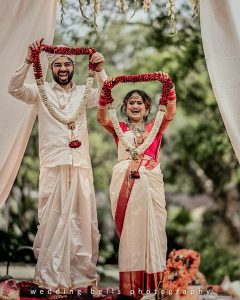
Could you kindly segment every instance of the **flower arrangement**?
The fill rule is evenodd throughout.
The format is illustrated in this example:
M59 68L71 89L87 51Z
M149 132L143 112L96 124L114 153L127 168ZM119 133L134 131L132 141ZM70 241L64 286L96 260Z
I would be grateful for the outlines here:
M161 283L161 288L166 292L170 290L175 293L177 290L181 293L188 288L188 286L197 273L200 262L200 254L196 251L185 249L181 249L179 250L173 250L169 255L167 262L166 268L163 275L163 280Z
M97 27L96 20L96 19L100 12L101 5L100 0L78 0L79 4L79 8L82 15L85 19L87 19L85 15L84 14L84 4L93 6L93 23L95 28ZM175 4L176 0L166 0L166 7L167 13L170 19L172 28L174 33L176 32L176 19L175 15L176 13L176 9ZM146 13L150 8L153 2L153 0L134 0L134 4L136 8L137 5L144 7L143 8ZM127 0L116 0L116 6L118 6L120 10L120 12L124 13L128 6L127 4ZM199 0L189 0L192 6L193 16L197 16L198 14ZM61 21L62 23L63 19L65 12L65 0L58 0L60 1L61 9Z
M13 299L18 300L20 300L20 291L17 286L16 281L13 279L9 279L0 283L0 299L5 300Z

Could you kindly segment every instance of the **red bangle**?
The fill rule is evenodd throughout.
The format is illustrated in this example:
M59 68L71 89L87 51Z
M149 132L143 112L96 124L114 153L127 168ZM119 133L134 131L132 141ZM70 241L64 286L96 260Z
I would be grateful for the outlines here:
M174 88L170 90L169 93L168 97L168 101L173 102L171 101L176 101L176 92Z

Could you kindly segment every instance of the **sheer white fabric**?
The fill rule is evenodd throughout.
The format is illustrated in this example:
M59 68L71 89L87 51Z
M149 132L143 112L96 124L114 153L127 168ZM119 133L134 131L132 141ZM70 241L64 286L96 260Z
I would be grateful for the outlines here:
M240 0L200 0L200 15L202 39L207 66L214 93L217 100L224 123L239 162L240 160L240 20L239 16L240 8Z
M8 94L7 88L10 79L15 70L23 61L26 55L27 47L31 42L44 37L46 44L52 44L55 29L57 6L57 0L51 1L41 1L23 0L21 1L10 0L1 2L0 18L1 22L0 37L0 52L1 70L0 93L1 108L0 111L0 207L3 205L8 196L11 189L22 159L32 128L36 114L34 108L18 101ZM31 71L26 82L33 82L33 75ZM47 59L42 61L45 72L47 67Z

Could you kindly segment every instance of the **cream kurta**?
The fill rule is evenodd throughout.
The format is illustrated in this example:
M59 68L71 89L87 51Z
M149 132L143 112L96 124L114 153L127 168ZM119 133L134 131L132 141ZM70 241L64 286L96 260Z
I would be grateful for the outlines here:
M87 167L91 167L89 152L87 125L86 112L80 115L74 131L75 137L80 140L82 144L79 148L73 149L68 146L70 140L71 132L67 127L56 120L50 115L41 100L36 84L24 85L24 81L30 66L29 64L24 64L13 76L9 86L9 93L16 98L29 104L33 104L37 106L39 125L39 146L40 166L51 167L58 165L69 164L74 166ZM66 116L72 115L78 107L84 93L84 86L76 86L74 83L72 88L66 92L66 91L53 81L52 83L45 83L46 92L47 92L50 103L52 103L57 112ZM88 108L97 106L99 93L98 89L92 89L92 93L88 102L87 107ZM105 71L96 74L99 85L101 88L103 82L107 77ZM59 107L59 103L69 102L63 111Z
M42 102L36 84L25 85L24 81L30 66L25 63L13 76L9 86L9 93L18 99L30 104L36 105L38 114L40 169L39 194L39 204L38 215L40 223L34 244L34 251L38 260L35 273L34 281L41 286L51 288L56 290L82 287L95 284L97 278L96 265L98 254L98 245L100 236L98 231L95 198L89 149L87 125L86 111L79 116L74 132L75 138L81 141L81 147L73 149L68 146L71 137L71 133L66 126L57 121L50 115ZM50 101L59 113L69 116L75 112L84 93L84 86L73 85L67 92L56 83L44 83ZM97 105L99 94L98 89L93 89L87 107L93 107ZM97 74L98 85L101 89L103 81L107 78L106 73L103 71ZM67 103L65 110L60 110L59 103Z

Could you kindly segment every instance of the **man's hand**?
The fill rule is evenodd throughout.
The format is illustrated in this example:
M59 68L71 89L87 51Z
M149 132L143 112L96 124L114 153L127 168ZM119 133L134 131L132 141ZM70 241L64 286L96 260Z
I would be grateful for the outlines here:
M39 50L41 53L42 44L43 46L43 39L44 41L43 37L41 40L34 42L28 46L28 50L27 55L25 61L30 64L32 63L32 50Z
M95 52L92 56L90 60L90 63L92 63L96 65L96 69L95 67L96 72L100 72L102 71L104 67L103 68L105 60L102 54L98 52Z

